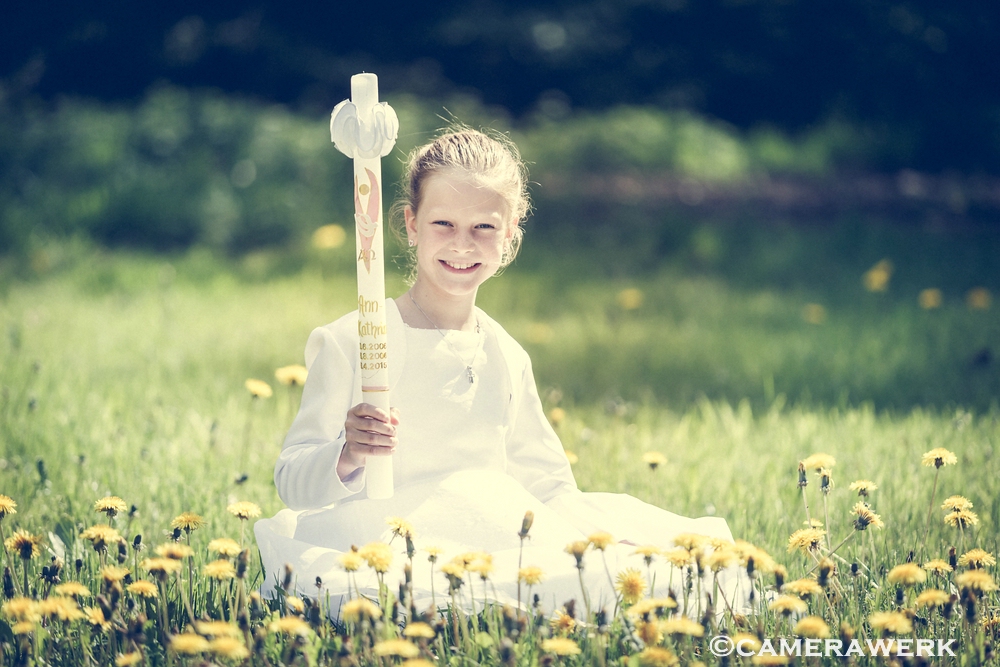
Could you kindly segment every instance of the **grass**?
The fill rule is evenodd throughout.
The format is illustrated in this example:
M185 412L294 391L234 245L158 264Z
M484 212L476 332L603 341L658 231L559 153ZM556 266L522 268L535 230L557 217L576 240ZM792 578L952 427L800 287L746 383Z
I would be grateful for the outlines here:
M921 310L914 300L864 292L859 281L853 305L840 296L737 283L711 274L694 275L668 267L650 275L608 280L597 276L570 281L548 273L511 271L482 290L481 304L531 351L544 401L567 448L580 457L574 471L583 490L626 492L684 515L723 515L736 535L763 548L788 567L790 580L807 575L812 560L786 550L787 539L805 519L797 463L816 451L836 457L828 511L830 535L835 542L852 533L853 480L867 477L879 485L871 500L887 527L859 535L836 553L842 557L837 618L856 617L860 633L866 613L895 608L885 573L917 549L916 559L947 558L948 546L980 547L997 555L1000 493L994 449L1000 430L995 366L970 363L970 354L996 345L997 309L971 309L955 298L937 310ZM86 575L93 592L114 596L98 582L100 558L78 535L99 520L92 503L106 495L119 496L138 511L115 525L152 546L169 540L171 519L188 510L200 514L207 524L190 535L200 568L209 538L240 537L241 525L225 509L236 500L254 501L267 516L282 507L271 482L271 468L298 403L298 389L276 385L273 370L299 361L308 331L352 309L355 285L336 260L314 258L288 271L279 256L255 255L226 267L197 252L172 259L122 255L94 255L39 280L6 284L1 296L0 492L17 501L17 513L1 519L6 537L18 526L38 535L64 562L64 580ZM290 664L302 652L332 664L350 636L359 661L375 664L371 643L394 635L392 623L359 624L336 632L327 624L300 642L261 634L259 655ZM0 626L4 658L109 664L128 647L126 636L87 631L83 643L47 624L50 649L29 646ZM585 657L555 657L573 664L636 653L622 616L605 635L572 632ZM185 657L164 652L157 633L184 629L183 586L171 578L167 628L148 620L144 659L153 664ZM954 493L971 499L981 523L963 536L943 523L937 504ZM502 645L462 633L454 638L460 664L502 661ZM958 465L940 469L926 552L920 550L936 471L921 465L921 455L938 446L957 453ZM990 638L963 624L959 602L949 631L962 638L967 664L983 664ZM518 665L554 660L541 646L543 634L517 634ZM275 384L274 397L253 400L243 385L251 376ZM208 582L190 577L197 614L210 612ZM504 620L487 615L462 621L482 634L498 631ZM811 516L823 515L818 476L808 473ZM251 626L264 629L284 608L248 611ZM664 644L690 662L699 643L667 639ZM791 627L766 611L759 629L768 636ZM976 622L997 611L996 593L982 596ZM648 450L665 453L668 463L652 471L640 459ZM818 325L803 320L805 306L826 300ZM848 573L855 562L871 570L874 589ZM251 590L261 579L255 555L242 585ZM46 552L32 569L36 594L45 588L38 571L51 555ZM121 606L116 617L125 627L137 612ZM837 629L832 616L816 601L810 608ZM233 619L240 607L233 602L216 612ZM393 273L389 293L401 293L404 283ZM51 647L78 646L61 659Z

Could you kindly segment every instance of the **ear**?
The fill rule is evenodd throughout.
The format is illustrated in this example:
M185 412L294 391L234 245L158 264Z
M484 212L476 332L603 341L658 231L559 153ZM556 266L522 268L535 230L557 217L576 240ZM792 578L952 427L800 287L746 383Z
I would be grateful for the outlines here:
M417 233L416 224L416 216L411 206L407 205L404 209L404 216L406 232L410 245L414 245L416 242Z
M518 218L512 218L505 227L505 233L504 235L506 243L509 243L513 237L518 225Z

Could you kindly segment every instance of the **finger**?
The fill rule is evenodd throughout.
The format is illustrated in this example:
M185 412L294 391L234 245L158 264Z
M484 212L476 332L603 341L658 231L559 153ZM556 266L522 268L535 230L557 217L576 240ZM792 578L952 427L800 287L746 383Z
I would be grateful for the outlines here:
M353 407L350 414L360 417L386 423L390 421L389 416L384 410L368 403L361 403Z
M360 417L349 417L346 424L348 430L358 432L368 432L393 437L396 435L396 429L394 425L378 421L373 419Z
M391 423L394 425L398 425L399 421L399 416L400 414L397 408L394 407L390 409L390 413Z
M354 442L362 445L366 445L382 447L393 447L397 444L397 440L394 436L386 435L365 430L360 430L349 435L350 439Z

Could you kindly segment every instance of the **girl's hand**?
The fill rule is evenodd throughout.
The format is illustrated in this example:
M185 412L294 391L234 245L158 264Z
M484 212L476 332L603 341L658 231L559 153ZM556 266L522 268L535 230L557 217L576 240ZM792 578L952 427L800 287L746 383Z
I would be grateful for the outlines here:
M393 452L397 443L395 426L399 423L399 411L392 407L388 415L381 409L366 403L360 403L349 411L345 424L345 443L337 467L337 474L342 480L359 468L364 467L367 456L388 456Z

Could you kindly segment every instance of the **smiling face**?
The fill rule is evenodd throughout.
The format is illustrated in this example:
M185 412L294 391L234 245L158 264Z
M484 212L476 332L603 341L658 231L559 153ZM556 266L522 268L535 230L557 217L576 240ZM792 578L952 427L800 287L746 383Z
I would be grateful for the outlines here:
M414 289L426 299L450 301L474 299L479 286L495 273L501 265L505 244L509 243L514 227L503 198L491 190L478 186L461 171L448 170L434 173L426 178L422 185L419 209L414 211L409 207L405 209L406 230L409 241L416 244L417 274Z

